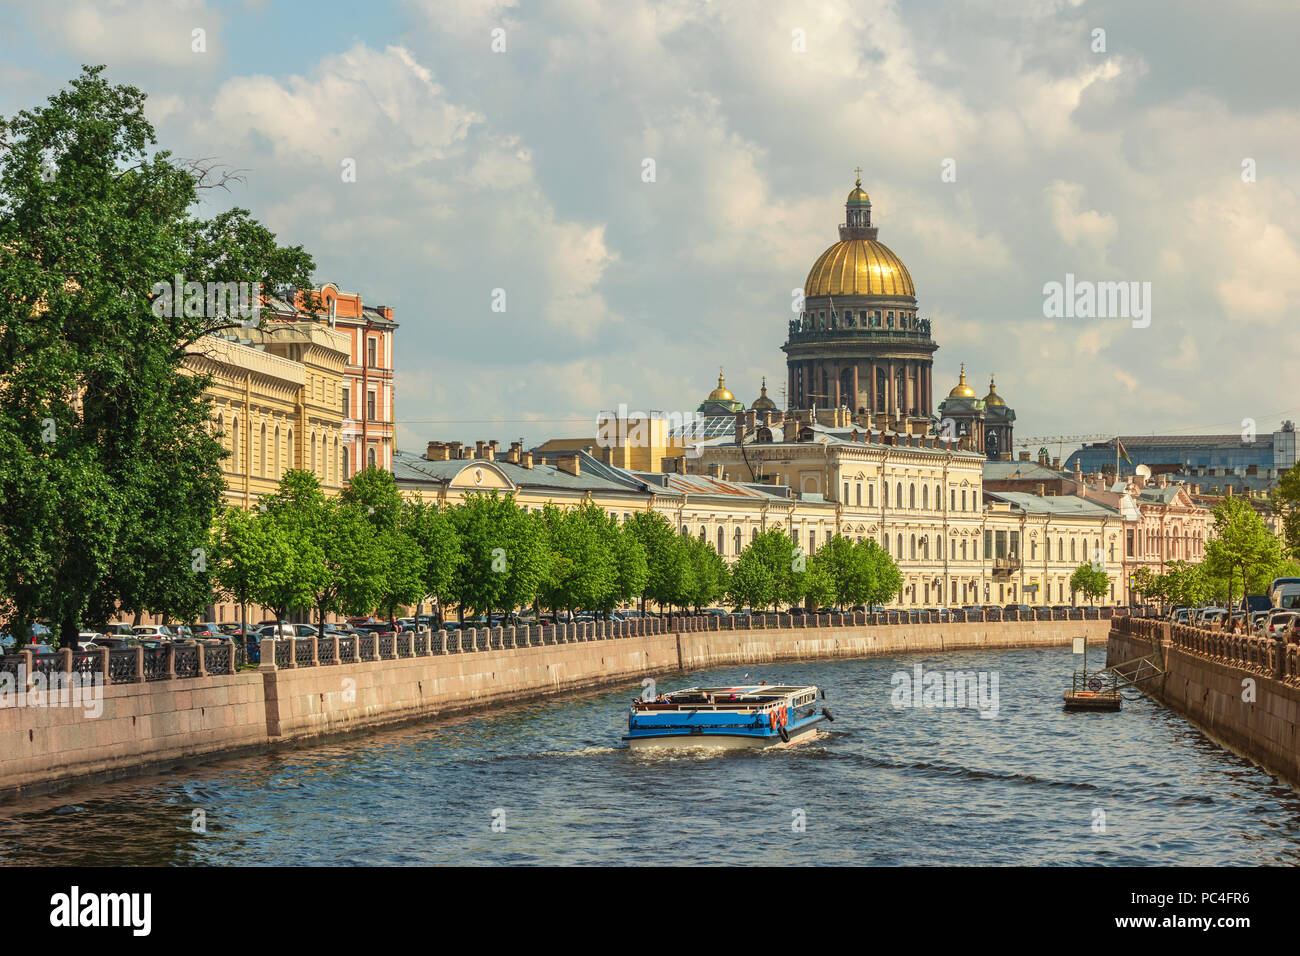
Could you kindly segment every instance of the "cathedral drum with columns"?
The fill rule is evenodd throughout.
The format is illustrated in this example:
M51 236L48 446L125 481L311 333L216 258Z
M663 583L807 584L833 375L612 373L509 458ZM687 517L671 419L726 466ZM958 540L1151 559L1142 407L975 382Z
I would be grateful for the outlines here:
M847 199L845 222L839 226L840 241L828 248L813 264L804 286L804 308L798 319L790 322L788 342L781 348L787 353L789 405L797 409L846 407L853 413L887 416L889 421L932 420L932 357L938 346L931 339L929 321L918 316L914 285L908 270L895 253L877 239L878 229L872 225L870 200L859 179Z

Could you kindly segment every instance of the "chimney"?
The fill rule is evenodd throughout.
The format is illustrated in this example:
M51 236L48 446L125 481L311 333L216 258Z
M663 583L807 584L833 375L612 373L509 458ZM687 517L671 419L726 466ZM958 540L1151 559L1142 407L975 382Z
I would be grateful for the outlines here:
M1057 457L1052 459L1051 467L1055 470L1060 470L1060 459L1061 458Z
M575 476L580 476L580 456L574 452L569 454L562 454L558 456L556 466L559 470Z
M679 474L683 473L682 465L684 462L684 456L674 456L661 459L661 471L666 474Z
M509 449L505 455L505 460L510 463L518 465L522 451L522 443L517 441L511 443Z
M1039 483L1036 487L1035 494L1040 497L1046 497L1046 488L1045 483Z
M385 319L391 321L393 320L393 308L386 306L377 306L376 311Z
M724 476L723 469L721 463L711 463L707 465L707 472L708 476L721 480Z
M746 432L746 414L738 412L735 417L734 432L734 440L737 445L743 444Z
M1047 466L1049 463L1049 458L1045 449L1042 449L1038 457L1038 463L1043 466Z
M1029 451L1025 450L1019 453L1019 461L1026 462L1030 461L1030 455Z
M850 435L850 441L856 443L860 441L858 429L854 428Z
M450 454L447 444L443 442L431 441L427 443L426 455L426 459L432 461L442 461L449 460Z
M747 428L751 431L757 427L757 420L758 416L756 410L752 409L746 411L744 417Z
M481 459L490 458L490 455L487 443L481 440L475 442L475 459Z
M524 451L520 453L520 462L521 466L527 469L533 469L533 453L530 451Z
M1159 488L1163 488L1167 487L1168 483L1167 475L1163 472L1156 476L1156 486Z
M797 441L799 422L793 418L786 418L783 424L783 441L789 443Z
M458 442L448 442L447 445L449 452L449 459L458 459L462 458L462 443Z

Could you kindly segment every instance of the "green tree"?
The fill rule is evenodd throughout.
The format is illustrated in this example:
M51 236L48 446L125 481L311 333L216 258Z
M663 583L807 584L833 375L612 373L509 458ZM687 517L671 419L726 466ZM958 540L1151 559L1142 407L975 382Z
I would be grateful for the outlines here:
M399 603L403 595L393 593L391 580L393 556L386 547L386 535L376 530L365 513L356 504L335 499L326 501L319 512L319 520L311 529L320 561L311 565L312 603L318 613L319 629L323 632L327 614L362 615L370 612L386 599ZM402 581L418 580L418 575L411 575ZM415 565L414 556L407 552L406 556Z
M328 534L326 500L318 480L312 471L293 469L283 473L276 492L262 499L258 508L264 513L266 533L283 547L283 553L287 555L277 574L264 577L252 597L256 602L272 610L277 620L284 620L290 611L306 610L317 606L316 597L323 587L327 575L326 558L322 545Z
M1147 566L1141 566L1131 574L1130 588L1131 592L1140 595L1144 601L1158 595L1156 588L1156 576Z
M872 539L867 539L855 546L863 550L865 559L870 569L869 577L870 585L864 601L869 606L884 606L895 600L902 591L903 581L901 571L891 556Z
M650 574L646 552L639 537L631 531L628 524L620 526L612 520L612 538L617 570L614 590L605 610L609 611L617 604L626 604L640 599L645 591Z
M730 577L726 563L708 541L690 536L681 536L685 564L689 569L689 574L683 576L683 588L676 603L698 611L713 604L723 598L728 589Z
M402 524L416 545L420 556L423 593L434 597L441 615L453 591L455 578L461 561L460 539L448 511L440 508L437 504L411 500L405 504L402 514Z
M680 588L681 569L680 560L680 536L663 515L653 511L641 511L634 514L625 527L625 532L637 540L645 556L647 573L641 592L641 610L645 611L645 601L650 600L662 607L671 605Z
M1252 584L1252 571L1257 577L1262 569L1271 569L1282 562L1281 542L1267 527L1256 511L1242 498L1226 497L1213 510L1213 523L1210 539L1206 542L1204 566L1211 576L1226 578L1227 606L1231 607L1234 593L1241 594Z
M774 611L797 603L802 596L796 575L806 567L806 559L790 537L780 528L771 528L754 537L744 549L731 569L730 582L730 595L734 607L770 608Z
M1300 468L1292 467L1283 474L1270 494L1270 503L1274 512L1281 516L1282 531L1289 556L1300 558Z
M833 604L842 610L869 600L875 587L875 578L878 561L866 547L867 540L856 544L844 536L838 534L831 537L815 555L813 561L826 574L831 586L831 595L820 603Z
M192 575L193 551L204 544L221 502L220 445L210 433L203 378L181 374L183 361L204 335L232 325L230 316L209 308L154 308L157 288L180 274L185 281L259 282L269 290L309 285L313 262L300 248L280 248L271 234L238 208L204 221L191 215L202 190L225 184L220 172L197 162L178 166L156 143L141 90L104 81L101 67L89 67L46 104L0 121L0 585L20 636L34 617L48 616L68 644L87 617L106 618L117 604L188 613L204 583Z
M214 529L210 558L210 566L214 582L221 592L239 604L241 627L246 635L248 630L247 609L249 603L262 603L261 596L277 593L283 585L280 580L292 566L294 557L275 524L260 510L245 511L231 506L222 512Z
M1083 594L1087 598L1095 601L1106 594L1109 587L1109 578L1104 569L1090 562L1085 562L1074 571L1070 579L1070 588L1073 593Z
M543 601L553 608L593 610L604 608L615 592L619 569L608 526L608 517L604 511L590 502L585 502L577 507L566 511L549 504L544 509L543 515L548 531L548 542L551 555L550 573L543 592Z

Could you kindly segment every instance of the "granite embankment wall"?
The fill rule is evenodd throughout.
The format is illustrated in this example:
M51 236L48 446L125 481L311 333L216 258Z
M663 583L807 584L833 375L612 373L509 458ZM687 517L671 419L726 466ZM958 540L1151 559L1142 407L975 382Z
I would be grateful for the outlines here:
M1192 722L1219 745L1249 759L1300 790L1300 780L1300 646L1263 638L1169 624L1158 620L1116 619L1109 635L1107 661L1109 665L1151 656L1164 668L1164 675L1138 685L1146 692Z
M47 706L44 700L11 693L0 701L0 796L125 775L194 759L250 752L406 721L604 686L638 682L642 677L736 665L923 652L1057 646L1083 634L1096 644L1105 641L1110 620L1039 621L789 627L745 630L672 630L604 636L590 624L558 639L485 633L473 639L426 635L402 640L372 638L340 647L338 640L264 642L261 669L210 674L202 654L183 660L179 649L158 660L157 673L147 676L150 664L136 665L134 682L117 683L105 651L103 672L111 674L97 702L83 700L80 706ZM222 657L222 669L235 670L228 656ZM25 677L26 689L42 677ZM476 649L459 650L461 639Z

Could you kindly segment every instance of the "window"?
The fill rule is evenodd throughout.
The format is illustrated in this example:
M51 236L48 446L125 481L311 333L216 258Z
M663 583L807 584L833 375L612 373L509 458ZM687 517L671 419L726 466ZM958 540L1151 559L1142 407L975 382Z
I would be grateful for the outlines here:
M966 512L967 508L966 503L967 495L966 490L963 489L961 493L961 510Z
M743 532L739 527L735 530L734 539L734 554L739 555L743 548Z
M950 507L952 511L957 511L957 504L956 491L954 488L951 492L951 500Z
M874 507L874 484L868 484L868 507Z
M373 389L367 392L367 406L366 413L368 421L376 421L376 393Z
M909 542L910 548L909 555L912 560L916 559L917 555L917 541L915 535L911 535Z
M816 550L816 531L809 531L809 544L808 553L811 554Z
M856 484L856 506L861 507L863 502L862 501L862 485L860 482Z
M1134 557L1134 529L1126 529L1126 557Z
M375 447L369 447L367 455L368 463L368 467L373 468L377 466L377 453Z
M238 471L240 466L239 445L240 430L239 429L239 421L236 416L232 422L232 444L231 467L233 471Z
M725 533L723 528L719 526L717 534L717 550L720 555L725 554Z
M843 495L842 500L846 505L849 501L849 486L848 482L843 482Z
M373 368L378 366L377 357L377 339L374 337L367 337L367 365Z
M343 418L347 419L351 418L351 401L350 403L351 391L349 386L342 389L342 398L341 405Z
M984 534L984 553L987 558L991 554L993 545L992 531L988 529L985 529Z
M903 487L900 481L896 485L896 507L901 509L903 506L904 495L903 497Z
M909 501L908 508L914 510L916 507L916 497L915 490L916 492L915 484L909 484Z
M266 423L262 423L260 430L260 473L262 477L266 477L268 473L268 456L267 433Z
M922 486L922 510L928 510L929 506L928 486Z
M342 449L342 479L346 480L351 477L350 464L350 450L348 446L344 445Z

